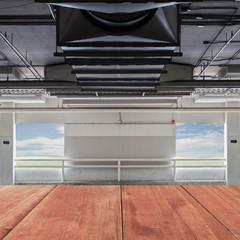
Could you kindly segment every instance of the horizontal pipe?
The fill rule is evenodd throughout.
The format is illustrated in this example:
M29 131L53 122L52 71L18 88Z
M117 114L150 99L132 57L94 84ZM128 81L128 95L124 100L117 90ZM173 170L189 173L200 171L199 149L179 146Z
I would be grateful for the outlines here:
M95 112L127 112L218 112L222 113L227 112L240 112L240 107L226 108L179 108L159 107L155 107L153 108L148 106L147 108L135 107L134 109L133 107L129 108L125 108L119 107L121 108L111 107L99 108L89 107L85 108L81 107L67 108L0 108L0 113L51 113L55 112L59 113L78 112L84 113Z
M182 20L183 19L189 20L188 19L197 20L199 19L197 18L202 18L198 20L212 19L224 19L229 20L231 17L232 21L234 19L239 19L240 17L240 15L236 15L232 16L234 15L218 14L201 14L203 13L197 14L187 14L189 13L183 14L183 13L180 15Z
M174 159L168 158L154 158L150 159L142 158L136 159L138 158L131 159L133 158L123 158L125 159L117 158L108 158L100 159L102 158L90 159L81 159L69 158L49 159L16 159L18 158L14 159L15 162L32 161L60 161L64 162L64 161L83 162L88 162L86 161L93 162L116 162L121 161L119 162L136 161L142 162L149 161L157 161L155 162L162 161L164 162L169 161L192 161L226 161L226 159L225 158L221 159L213 159L209 158L201 159L197 158L185 159L178 159L172 158Z
M209 21L203 20L205 21L182 21L181 24L182 25L201 26L228 26L239 25L240 23L240 21Z
M5 26L3 25L10 26L33 26L31 25L36 26L54 26L56 25L55 21L51 20L53 21L26 21L20 20L22 21L8 21L0 20L0 25Z
M51 20L53 19L51 15L0 15L0 20Z

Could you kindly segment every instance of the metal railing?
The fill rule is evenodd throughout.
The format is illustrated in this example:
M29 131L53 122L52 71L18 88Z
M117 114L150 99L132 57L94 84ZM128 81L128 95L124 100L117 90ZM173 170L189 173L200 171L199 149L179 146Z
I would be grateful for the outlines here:
M118 159L114 158L112 159L68 159L64 158L54 159L18 159L14 159L15 164L14 165L15 169L25 168L29 168L34 169L32 168L53 169L61 169L61 182L65 182L65 169L68 168L117 168L117 181L121 181L121 169L132 168L173 168L174 172L174 182L177 182L176 175L177 169L184 168L224 168L226 172L226 158L220 159L201 159L197 158L185 159L172 159L168 158L150 159ZM36 165L32 164L22 165L17 165L18 162L61 162L61 165ZM212 164L214 165L203 164L203 162L219 162L219 163L223 162L223 164ZM201 165L197 165L185 164L188 162L201 162ZM182 165L177 163L181 163L182 162L186 163ZM225 179L221 181L225 181Z

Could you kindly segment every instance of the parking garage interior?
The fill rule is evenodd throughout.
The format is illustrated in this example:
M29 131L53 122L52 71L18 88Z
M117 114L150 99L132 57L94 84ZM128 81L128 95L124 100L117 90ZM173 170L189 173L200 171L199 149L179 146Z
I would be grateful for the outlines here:
M240 90L240 1L196 0L188 1L138 0L0 0L0 7L0 239L83 239L112 239L143 240L176 239L239 239L240 209Z

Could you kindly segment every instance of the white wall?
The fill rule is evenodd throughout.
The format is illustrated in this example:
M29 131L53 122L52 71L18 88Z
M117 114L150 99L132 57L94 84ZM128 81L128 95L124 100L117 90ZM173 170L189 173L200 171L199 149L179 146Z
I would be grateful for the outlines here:
M175 158L175 124L97 124L65 124L65 156L68 158L77 158L86 159L90 158L99 159L113 158L120 159L130 158L137 159L135 158L147 159L145 164L153 158ZM166 169L121 169L121 180L173 180L174 178L172 170ZM117 173L115 169L111 170L107 169L98 170L88 169L88 178L92 180L92 178L100 180L117 180ZM83 170L75 169L67 169L65 176L65 180L86 180L86 176L82 174Z
M225 123L225 112L163 112L155 110L151 111L141 111L141 110L129 112L119 110L111 111L105 110L101 111L92 111L62 113L61 111L42 113L32 112L20 113L16 113L16 123L65 123L66 143L66 147L65 152L67 157L100 158L123 158L127 157L132 158L151 158L169 156L175 156L175 139L175 125L170 124L173 119L178 123ZM172 180L173 172L171 169L122 169L121 176L121 180ZM66 169L66 179L69 180L116 180L117 169L100 169L96 170L90 169ZM188 180L199 178L200 180L209 179L207 180L223 179L225 173L220 169L201 169L194 172L189 169L180 169L177 172L177 179ZM228 165L228 173L229 183L240 183L238 179L239 175L238 161L239 151L238 145L228 145L228 157L231 161ZM178 103L178 107L189 107L193 108L212 107L224 107L224 103L195 103L193 99L187 98ZM239 138L239 130L234 125L239 124L239 119L235 116L233 121L231 118L236 113L229 113L228 124L228 135L235 138ZM48 99L46 104L35 104L35 106L40 108L49 107L56 107L60 105L57 99ZM16 107L28 107L33 106L30 104L17 104ZM54 178L59 179L59 174L56 173ZM22 179L18 173L17 178ZM32 178L26 175L28 179ZM233 129L231 134L230 129Z

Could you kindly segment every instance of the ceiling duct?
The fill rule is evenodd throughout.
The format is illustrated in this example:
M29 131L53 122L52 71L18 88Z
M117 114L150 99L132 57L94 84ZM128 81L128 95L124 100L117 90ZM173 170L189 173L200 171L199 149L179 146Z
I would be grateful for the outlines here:
M180 45L180 32L179 9L178 5L171 3L144 3L146 4L134 3L86 3L68 2L61 1L61 3L53 4L56 8L57 22L57 46L61 47L62 52L55 53L55 56L61 56L65 57L65 61L73 67L72 74L75 74L77 80L81 87L81 91L94 92L108 92L113 94L136 93L156 93L159 84L160 74L166 74L165 65L172 62L172 57L182 56L181 52L175 52L175 48Z

